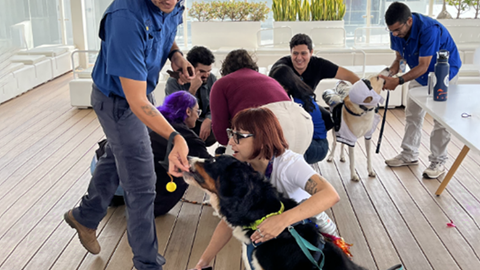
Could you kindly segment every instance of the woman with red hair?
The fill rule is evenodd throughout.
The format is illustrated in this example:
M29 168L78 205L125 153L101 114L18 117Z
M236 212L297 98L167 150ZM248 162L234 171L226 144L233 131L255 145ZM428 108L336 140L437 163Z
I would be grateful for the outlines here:
M238 112L232 121L232 128L226 130L229 138L228 144L232 146L233 156L241 161L247 162L258 172L263 174L278 191L298 202L298 206L281 214L267 218L259 225L257 231L250 237L254 243L263 242L273 239L289 226L305 219L310 218L316 222L321 232L338 236L335 225L324 212L339 201L339 196L331 184L311 168L302 155L289 150L280 125L272 111L267 108L250 108ZM230 239L232 235L232 230L225 221L221 220L216 229L207 248L200 259L195 269L200 269L208 265L216 255Z

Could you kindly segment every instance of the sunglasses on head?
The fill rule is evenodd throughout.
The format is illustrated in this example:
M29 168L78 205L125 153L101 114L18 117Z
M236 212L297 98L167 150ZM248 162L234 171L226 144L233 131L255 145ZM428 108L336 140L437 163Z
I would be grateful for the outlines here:
M227 133L229 139L233 137L234 142L237 144L239 144L240 140L246 138L255 136L252 134L243 134L237 131L233 131L232 129L228 128L226 129Z

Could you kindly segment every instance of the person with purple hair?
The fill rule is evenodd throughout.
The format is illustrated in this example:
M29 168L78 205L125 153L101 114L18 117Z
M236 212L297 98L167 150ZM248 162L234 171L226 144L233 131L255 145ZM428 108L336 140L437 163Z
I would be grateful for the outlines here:
M187 143L189 150L189 156L193 156L203 158L210 158L211 156L207 151L205 143L192 129L196 124L197 120L201 114L196 97L191 94L187 91L178 91L166 97L163 104L157 108L175 130L181 134ZM159 163L165 159L168 140L151 130L150 135L154 157L155 171L157 176L156 189L156 197L154 203L154 213L156 217L165 214L173 208L183 195L188 186L184 181L182 177L172 177L178 188L173 192L166 191L166 184L172 180L167 174L167 170Z
M203 158L210 158L211 156L207 151L205 143L192 129L195 125L197 120L201 114L196 97L191 94L187 91L178 91L166 97L163 104L157 108L174 129L182 135L190 149L188 155ZM153 152L156 177L156 197L154 201L154 213L155 217L168 213L182 197L185 192L188 185L181 177L176 177L172 176L174 181L177 186L176 190L172 192L166 190L167 183L171 181L170 177L167 173L167 169L162 164L167 154L167 150L168 140L151 130L149 134ZM123 205L123 191L120 186L110 205L115 206Z

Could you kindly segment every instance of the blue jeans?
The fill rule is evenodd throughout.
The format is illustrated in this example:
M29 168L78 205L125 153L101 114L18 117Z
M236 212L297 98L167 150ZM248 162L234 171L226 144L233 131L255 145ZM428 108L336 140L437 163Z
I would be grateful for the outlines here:
M305 159L307 163L311 164L316 163L323 160L326 156L328 152L329 147L328 145L328 141L325 137L325 139L312 139L312 141L310 145L306 151L304 155L304 159Z
M94 230L106 214L108 206L118 186L123 187L127 214L127 227L128 239L134 255L133 260L134 265L138 270L153 269L161 269L166 260L159 254L154 219L154 202L156 194L155 190L156 176L155 176L153 155L147 127L132 113L126 100L117 96L107 97L94 86L92 91L91 102L108 141L105 147L105 153L98 161L88 188L88 193L82 199L80 206L73 210L73 216L81 224Z

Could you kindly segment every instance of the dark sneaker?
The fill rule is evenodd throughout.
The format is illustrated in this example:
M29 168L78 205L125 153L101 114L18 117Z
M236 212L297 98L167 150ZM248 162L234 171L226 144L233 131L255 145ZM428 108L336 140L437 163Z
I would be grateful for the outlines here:
M123 196L115 195L114 195L109 205L109 207L117 207L123 205L125 205L124 197Z
M97 240L96 234L96 230L88 228L82 225L76 221L72 214L72 210L70 210L64 214L64 219L68 224L68 225L74 229L76 229L81 243L84 247L88 251L93 254L97 254L100 253L101 248Z

